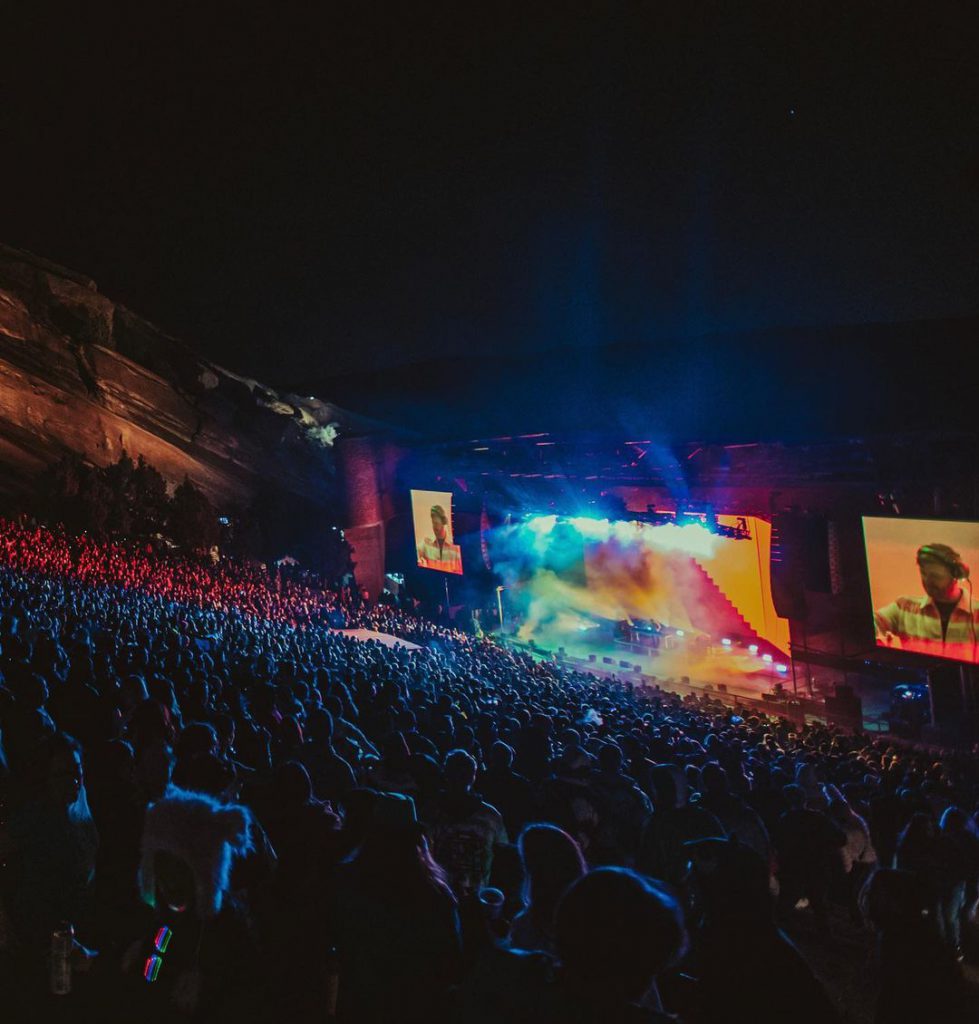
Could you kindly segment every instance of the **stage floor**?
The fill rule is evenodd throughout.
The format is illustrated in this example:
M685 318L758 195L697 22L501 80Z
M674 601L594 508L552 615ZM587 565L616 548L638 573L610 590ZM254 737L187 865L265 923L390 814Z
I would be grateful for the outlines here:
M563 648L565 661L577 669L605 677L615 676L622 680L649 685L654 683L666 690L678 692L706 692L733 700L760 701L780 682L789 695L804 701L821 700L834 692L835 686L846 681L838 671L793 662L788 655L781 661L766 662L743 647L717 645L699 651L680 643L672 650L636 652L631 645L594 637L582 640L572 635L549 635L539 631L534 637L525 639L506 634L498 634L504 641L543 657L559 656L559 649ZM864 728L872 732L879 731L890 706L890 686L861 687L857 690L863 704ZM779 672L775 666L780 663L786 666L786 672ZM690 690L680 682L688 676ZM534 649L529 648L527 639L534 639Z

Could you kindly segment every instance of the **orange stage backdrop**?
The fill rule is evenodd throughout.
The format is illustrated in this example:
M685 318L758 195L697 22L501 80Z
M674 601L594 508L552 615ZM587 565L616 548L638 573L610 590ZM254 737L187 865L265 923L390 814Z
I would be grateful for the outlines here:
M721 538L712 558L703 562L705 568L755 631L760 636L785 653L789 654L789 621L777 615L772 598L770 568L771 524L757 517L746 517L752 540ZM728 526L737 526L738 516L718 516L718 523Z
M777 616L772 599L770 579L771 525L762 519L746 517L751 539L737 539L698 532L694 538L659 544L658 527L635 522L635 538L620 534L586 545L587 588L582 589L548 580L552 592L560 585L561 594L552 593L552 603L610 618L649 618L676 628L749 637L753 633L787 655L789 651L789 620ZM718 516L720 525L737 526L738 517Z

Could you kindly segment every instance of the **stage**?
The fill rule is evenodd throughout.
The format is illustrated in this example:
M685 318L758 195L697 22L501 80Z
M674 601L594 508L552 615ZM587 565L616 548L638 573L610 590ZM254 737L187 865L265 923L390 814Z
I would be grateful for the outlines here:
M576 667L599 670L625 679L666 681L687 678L695 685L725 686L728 692L756 698L779 683L788 689L792 689L791 662L787 655L766 653L752 653L744 645L685 642L685 638L669 637L659 648L613 639L597 630L581 631L577 633L552 633L542 630L530 636L502 635L506 642L549 656L555 656Z
M828 720L825 702L842 680L840 674L794 662L787 654L767 661L762 653L749 650L754 645L713 643L705 644L684 643L682 636L668 647L657 650L597 635L595 631L556 635L543 632L527 639L506 631L497 631L495 638L509 647L608 679L613 677L640 686L657 686L669 692L713 697L730 706L784 716L800 723ZM861 690L863 730L870 732L883 731L889 704L889 687L876 691ZM783 689L775 696L779 683Z
M862 724L859 703L843 671L820 668L792 658L790 621L777 611L771 586L772 525L758 516L716 516L709 522L661 522L657 519L614 520L530 514L501 530L490 553L504 583L497 588L497 610L505 640L582 670L681 692L709 693L731 703L750 702L796 719L848 718L856 728ZM876 694L864 710L863 727L875 728L884 707Z

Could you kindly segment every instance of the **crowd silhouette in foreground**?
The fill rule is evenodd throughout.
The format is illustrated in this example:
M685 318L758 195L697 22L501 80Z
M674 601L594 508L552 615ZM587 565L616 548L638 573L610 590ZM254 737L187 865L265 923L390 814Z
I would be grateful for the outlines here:
M0 982L4 1020L459 1022L832 1022L852 1019L833 977L819 977L785 932L804 919L828 947L842 918L875 938L868 974L878 1024L978 1019L967 973L973 950L979 865L979 760L757 715L744 718L716 701L605 679L521 654L401 610L248 566L203 563L0 520ZM355 639L329 627L367 627L420 645L420 649Z

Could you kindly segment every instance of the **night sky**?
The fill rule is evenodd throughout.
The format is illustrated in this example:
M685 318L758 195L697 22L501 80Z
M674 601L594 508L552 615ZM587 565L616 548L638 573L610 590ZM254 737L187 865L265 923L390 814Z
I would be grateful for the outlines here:
M16 5L4 15L0 135L3 150L0 239L88 273L101 289L228 366L284 386L444 355L499 354L636 344L653 348L685 337L784 325L833 325L979 314L979 72L976 6L968 3L660 3L555 5L549 19L524 4L278 4L256 12L198 1L155 5Z

